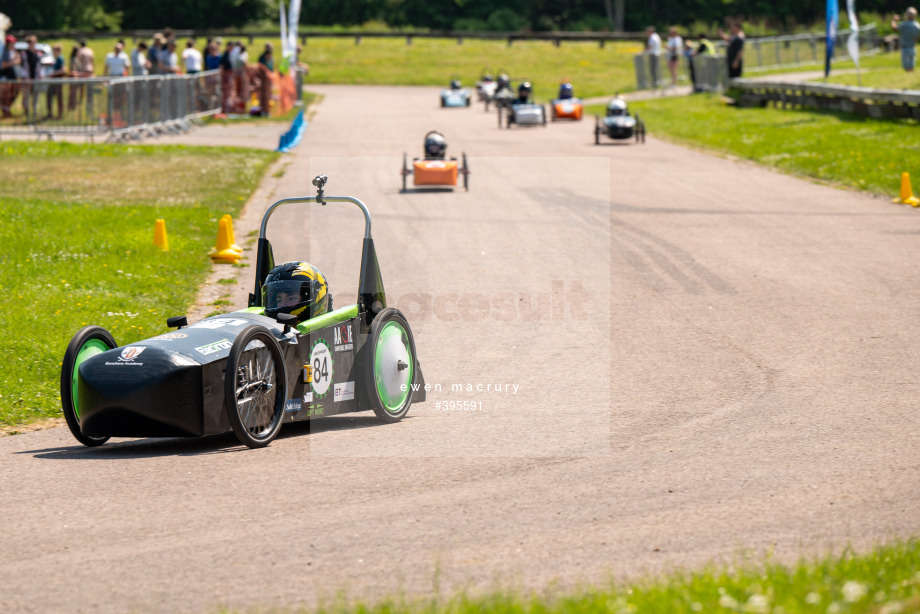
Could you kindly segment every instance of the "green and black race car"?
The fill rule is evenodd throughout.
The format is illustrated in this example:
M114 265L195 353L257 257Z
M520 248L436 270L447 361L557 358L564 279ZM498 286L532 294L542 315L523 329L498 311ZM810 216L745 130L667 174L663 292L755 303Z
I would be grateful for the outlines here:
M388 306L371 233L371 218L365 205L355 198L324 196L325 175L314 178L318 196L285 199L272 204L263 217L258 244L255 282L247 310L208 318L188 326L185 316L170 318L167 323L174 331L119 348L109 332L98 326L87 326L76 333L65 352L61 376L62 409L71 433L86 446L99 446L112 437L156 437L201 436L233 431L242 443L252 448L266 446L277 436L282 423L371 410L384 422L397 422L405 416L413 402L425 401L425 385L409 323L399 311ZM270 216L281 206L297 203L331 203L346 202L359 206L366 219L357 303L333 310L323 275L305 263L290 263L276 267L266 231Z

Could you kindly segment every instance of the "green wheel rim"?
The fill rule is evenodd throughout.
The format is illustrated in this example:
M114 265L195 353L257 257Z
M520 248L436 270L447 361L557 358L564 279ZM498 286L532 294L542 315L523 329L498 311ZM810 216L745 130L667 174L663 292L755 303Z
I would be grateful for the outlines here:
M398 413L405 403L411 393L411 385L414 380L414 358L409 344L408 335L404 328L397 321L391 321L386 323L380 332L375 349L375 382L377 393L386 410L391 413ZM386 361L392 362L395 356L387 355L385 348L392 343L398 343L403 346L408 357L408 377L406 390L388 390L383 375L394 367Z
M80 365L86 360L111 349L104 341L97 339L90 339L82 346L77 355L72 371L71 377L72 381L71 398L76 418L79 420L78 383L78 370Z

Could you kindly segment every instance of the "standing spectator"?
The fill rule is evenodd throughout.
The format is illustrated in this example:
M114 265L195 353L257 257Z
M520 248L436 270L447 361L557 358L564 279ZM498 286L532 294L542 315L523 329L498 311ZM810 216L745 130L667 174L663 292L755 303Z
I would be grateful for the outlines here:
M743 52L745 37L740 21L733 21L730 27L730 35L719 29L719 35L723 40L728 42L727 55L727 61L729 73L729 79L741 78L743 70Z
M646 29L647 38L646 49L649 59L650 74L653 88L657 88L659 79L659 65L662 43L660 36L657 33L654 26L648 26Z
M240 112L245 112L250 96L250 81L247 66L249 59L246 47L239 41L236 46L238 50L235 58L233 68L234 74L235 88L238 99L238 104Z
M160 66L162 74L180 74L181 70L179 66L178 56L176 52L176 42L167 42L164 52L160 55Z
M696 93L704 91L705 87L700 83L702 82L712 86L714 80L711 74L712 70L708 61L697 61L696 57L713 57L717 53L714 45L705 33L700 33L697 35L698 43L694 51L692 60L696 74L697 80L695 84L694 91Z
M21 52L21 61L23 69L23 79L28 82L23 85L23 109L26 116L33 119L36 118L36 107L38 92L38 86L36 82L41 78L41 56L37 49L37 37L34 35L30 35L25 38L29 46Z
M81 78L86 78L93 77L95 73L94 58L94 53L92 49L88 47L85 40L81 39L78 42L79 47L76 55L74 59L74 77Z
M905 13L905 21L900 21L899 16L894 15L891 24L892 28L898 31L899 37L902 66L905 71L910 72L914 71L916 52L915 46L920 35L920 25L916 22L917 14L917 10L913 7L909 7Z
M273 52L273 47L271 43L266 43L263 53L258 57L258 63L266 67L267 71L274 71Z
M131 53L131 58L132 76L146 76L149 74L150 64L148 57L148 47L145 41L140 41L135 49Z
M671 76L671 87L675 88L677 84L677 68L684 50L683 39L678 33L677 28L672 26L669 30L669 34L667 44L667 58L668 66Z
M131 62L128 56L124 51L124 45L120 42L116 42L113 51L108 53L105 59L105 75L111 77L123 77L128 75L128 70Z
M696 94L699 90L694 63L694 57L696 53L696 49L692 41L689 38L684 40L684 48L682 54L687 64L692 87L692 92Z
M204 69L207 71L220 69L221 55L219 47L220 43L220 39L212 41L208 46L204 58Z
M185 68L187 74L195 74L201 72L203 65L203 58L201 52L196 49L194 39L188 39L186 47L182 53L182 58L184 62Z
M225 51L221 56L219 64L221 75L222 112L225 114L229 113L232 106L233 94L233 68L231 59L231 55L234 48L233 42L228 40Z
M155 33L152 40L152 44L147 54L149 66L148 69L150 75L161 74L160 65L160 53L165 42L162 33Z
M16 82L18 76L16 68L21 66L20 54L14 50L14 45L16 41L16 37L8 34L5 38L5 45L0 56L0 115L2 119L12 117L11 108L18 94L19 86Z
M61 119L63 115L63 86L60 84L51 84L48 88L46 100L47 108L47 112L46 119ZM59 43L55 43L52 47L54 61L51 72L47 77L51 79L57 79L69 76L68 72L65 68L65 64L62 52L62 47ZM57 101L57 113L53 115L54 102Z

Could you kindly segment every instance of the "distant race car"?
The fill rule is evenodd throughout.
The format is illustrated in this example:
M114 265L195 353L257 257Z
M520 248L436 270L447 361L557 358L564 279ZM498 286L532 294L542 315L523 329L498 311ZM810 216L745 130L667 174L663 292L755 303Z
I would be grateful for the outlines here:
M644 122L637 116L630 116L626 101L620 98L615 98L608 104L605 118L596 117L596 123L594 132L595 144L599 146L601 134L616 140L621 140L634 138L637 143L644 143L646 130Z
M560 86L559 94L557 98L553 100L550 106L551 110L551 120L555 121L559 119L564 119L581 120L583 113L583 105L581 100L573 96L573 89L571 83L567 82L563 82Z
M413 402L425 401L424 383L410 326L401 312L388 306L371 233L371 218L365 205L356 198L324 196L325 175L312 180L319 190L315 197L286 198L275 203L264 213L259 236L254 290L247 309L204 319L189 326L184 316L168 319L167 325L178 330L120 347L105 328L90 325L77 332L66 349L61 370L62 410L74 438L88 446L99 446L112 437L169 437L202 436L233 431L241 443L253 448L269 445L284 423L371 409L383 423L402 420ZM333 311L326 279L310 264L293 262L276 266L265 229L272 214L283 205L311 203L353 203L364 213L365 227L357 303Z
M509 76L505 73L501 72L494 83L494 88L492 88L491 94L482 98L485 104L485 110L488 111L491 103L494 103L497 108L507 108L514 97L514 93L511 87L511 81Z
M497 82L493 77L490 71L484 70L482 75L476 85L476 90L479 102L486 102L486 108L496 92L498 84Z
M546 126L547 120L547 112L543 106L532 102L530 97L532 89L530 83L526 81L518 85L518 97L513 99L505 106L498 106L498 126L502 127L504 117L505 128L510 129L512 125L529 126L539 125Z
M452 79L450 83L450 87L441 91L440 96L440 101L441 107L466 107L470 106L471 100L471 92L468 88L463 88L460 80L456 79Z
M425 135L424 146L425 158L413 158L411 169L409 165L407 154L404 154L402 172L402 190L406 192L408 176L413 175L413 185L417 186L444 187L457 186L458 176L462 175L464 189L468 190L469 176L470 172L468 168L466 154L462 153L462 164L454 157L446 158L446 141L443 135L437 131L431 131Z

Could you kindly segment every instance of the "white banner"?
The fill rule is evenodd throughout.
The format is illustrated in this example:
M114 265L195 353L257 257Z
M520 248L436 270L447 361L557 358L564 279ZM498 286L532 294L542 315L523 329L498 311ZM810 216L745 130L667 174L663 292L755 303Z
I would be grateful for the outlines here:
M289 7L288 24L289 49L292 59L298 45L297 36L301 7L301 0L291 0Z
M281 57L290 59L291 55L291 50L289 50L289 42L287 30L285 7L284 0L280 0L279 5L280 19Z
M853 59L858 69L859 65L859 34L858 30L859 26L854 8L855 0L847 0L847 13L850 24L851 33L848 38L847 47L849 54Z

